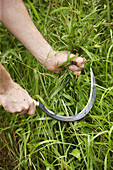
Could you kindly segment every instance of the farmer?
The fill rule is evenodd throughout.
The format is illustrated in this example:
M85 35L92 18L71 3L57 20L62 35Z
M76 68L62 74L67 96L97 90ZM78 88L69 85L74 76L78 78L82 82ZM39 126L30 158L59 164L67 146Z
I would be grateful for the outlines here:
M58 68L57 66L67 61L67 54L68 53L64 52L57 54L55 54L55 50L50 46L37 29L31 19L22 0L0 0L0 21L14 36L18 38L23 45L28 49L35 58L49 70L54 72L55 73L59 73L59 71L63 69L63 66ZM11 79L11 77L4 67L0 64L0 102L6 111L13 113L17 113L22 114L26 113L32 116L35 112L35 106L33 100L26 91ZM79 75L80 75L86 61L85 58L79 57L77 57L73 59L72 58L73 64L68 67L72 71L77 70L73 73ZM70 58L71 58L75 55L71 53Z

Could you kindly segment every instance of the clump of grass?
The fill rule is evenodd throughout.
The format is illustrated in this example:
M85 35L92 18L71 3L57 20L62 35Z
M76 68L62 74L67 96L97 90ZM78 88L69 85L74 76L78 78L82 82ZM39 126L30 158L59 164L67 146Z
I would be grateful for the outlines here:
M6 113L1 107L0 110L1 115L0 118L0 165L2 169L74 169L113 169L113 85L113 26L112 19L113 15L112 2L108 0L104 1L96 0L68 1L64 0L60 1L41 1L34 0L31 3L29 0L24 2L34 23L54 49L58 51L65 50L84 56L88 61L78 80L76 78L69 70L65 69L58 75L46 70L23 46L20 42L1 25L1 36L2 40L1 45L1 61L10 73L14 81L18 83L27 90L32 97L47 105L57 113L74 115L83 109L88 100L90 87L90 78L89 69L91 66L95 74L97 90L97 94L93 109L91 111L85 118L79 121L71 123L60 122L49 117L37 107L35 116L24 115L20 116L15 114Z

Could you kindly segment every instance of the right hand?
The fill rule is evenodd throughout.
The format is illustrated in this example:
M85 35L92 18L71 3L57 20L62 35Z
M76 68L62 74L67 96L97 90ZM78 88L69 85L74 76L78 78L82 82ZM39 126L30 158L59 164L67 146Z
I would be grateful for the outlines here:
M68 64L67 63L67 57L68 53L66 52L62 52L57 54L56 54L49 57L48 58L46 62L45 63L46 68L51 71L55 73L59 73L59 71L60 71L64 68L65 64ZM71 63L68 68L72 71L74 71L74 74L79 76L81 74L81 70L83 69L86 62L86 59L81 57L79 57L74 54L70 54L69 58ZM62 63L66 63L64 64ZM60 64L60 68L59 66Z
M18 84L13 82L10 88L10 89L3 94L0 94L0 102L6 111L12 113L17 113L21 115L27 113L27 114L31 115L35 114L35 110L36 108L33 100L25 90L20 86Z

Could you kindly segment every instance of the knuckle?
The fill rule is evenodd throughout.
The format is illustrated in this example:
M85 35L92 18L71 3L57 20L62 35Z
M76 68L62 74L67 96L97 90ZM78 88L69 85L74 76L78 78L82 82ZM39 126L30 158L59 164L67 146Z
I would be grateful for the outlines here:
M11 110L7 109L5 110L11 113L16 113L16 110Z
M28 112L29 115L34 115L36 110L36 107L34 103L30 108Z
M83 69L84 68L84 64L83 63L80 67Z
M15 114L17 112L18 113L22 112L23 109L21 107L17 109L15 109Z
M83 62L83 58L81 57L76 57L76 61L78 65L79 64Z
M29 105L24 105L22 110L24 110L25 111L29 109Z
M12 107L9 107L9 106L5 104L6 105L3 105L4 108L7 112L12 113L16 113L16 109Z
M31 99L29 103L30 105L31 106L35 105L34 101L32 100Z

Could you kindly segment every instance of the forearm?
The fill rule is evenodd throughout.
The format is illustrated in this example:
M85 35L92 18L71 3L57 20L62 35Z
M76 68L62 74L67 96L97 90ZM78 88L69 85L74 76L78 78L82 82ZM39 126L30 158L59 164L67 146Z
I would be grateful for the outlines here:
M2 2L2 17L1 21L6 28L19 39L24 46L31 52L33 56L43 64L44 64L45 60L47 57L49 53L54 53L54 51L52 48L43 37L37 29L30 18L22 0L1 0Z
M3 94L10 88L13 81L10 76L9 74L4 67L0 64L0 95Z

